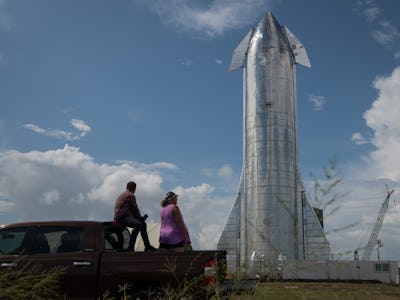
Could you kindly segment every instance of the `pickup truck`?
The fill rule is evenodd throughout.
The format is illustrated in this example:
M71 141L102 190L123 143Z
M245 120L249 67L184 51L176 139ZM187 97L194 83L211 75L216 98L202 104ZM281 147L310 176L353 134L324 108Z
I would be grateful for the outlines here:
M216 278L224 278L225 274L226 252L209 250L205 251L194 251L178 253L174 252L127 252L130 234L128 229L114 226L111 222L81 221L48 221L44 222L27 222L0 226L0 268L12 268L24 263L25 259L47 270L56 266L66 266L67 268L62 278L62 287L67 299L98 299L107 292L113 295L117 295L119 285L129 284L133 288L132 292L155 290L166 285L175 286L185 280L190 280L202 275L213 276L201 281L206 284Z

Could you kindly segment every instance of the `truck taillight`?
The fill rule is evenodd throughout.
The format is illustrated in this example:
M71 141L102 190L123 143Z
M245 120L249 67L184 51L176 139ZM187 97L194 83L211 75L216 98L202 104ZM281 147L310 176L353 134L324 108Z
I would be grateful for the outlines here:
M214 258L205 263L204 270L205 283L209 285L212 285L216 283L217 279L217 260Z

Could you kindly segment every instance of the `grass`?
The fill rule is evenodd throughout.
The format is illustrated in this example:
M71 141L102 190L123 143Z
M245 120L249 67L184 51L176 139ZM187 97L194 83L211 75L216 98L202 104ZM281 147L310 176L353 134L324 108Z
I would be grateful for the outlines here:
M56 267L46 271L42 270L39 265L35 265L28 261L23 263L20 258L14 261L15 264L22 263L23 266L16 269L12 268L2 268L0 271L0 299L5 300L24 300L28 299L32 300L53 299L63 299L60 290L60 282L65 270L65 267Z
M176 288L164 287L161 294L148 293L138 299L177 300L188 299L192 300L198 299L223 300L246 300L250 299L281 300L384 300L400 299L400 285L373 283L315 282L284 282L280 281L270 282L258 282L254 289L242 291L236 290L227 293L223 292L218 284L203 291L198 284L203 281L205 277L201 276L188 280L184 280ZM39 266L28 263L18 269L8 268L0 270L0 300L21 300L30 299L34 300L49 299L68 299L60 291L60 281L65 270L61 267L46 271L42 271ZM98 299L105 300L129 300L138 298L128 296L131 285L127 284L119 286L119 297L111 297L107 292ZM194 296L195 292L202 294L204 296Z
M400 286L396 285L383 284L379 283L349 283L327 282L270 282L266 283L258 283L256 288L253 294L231 295L228 299L235 300L259 299L288 300L360 300L389 300L400 299Z

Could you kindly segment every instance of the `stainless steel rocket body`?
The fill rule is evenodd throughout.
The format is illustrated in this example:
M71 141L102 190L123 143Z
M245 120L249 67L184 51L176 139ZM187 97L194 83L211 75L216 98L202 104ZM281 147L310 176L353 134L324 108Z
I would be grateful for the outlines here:
M250 274L254 272L254 265L258 264L264 268L275 264L279 258L292 260L305 259L330 259L330 249L321 224L307 198L301 178L297 157L297 112L295 64L311 67L304 46L287 28L280 25L269 11L255 28L251 30L234 51L230 71L243 67L243 167L237 196L218 243L218 249L227 250L228 270Z
M248 48L246 65L244 69L244 79L246 88L244 92L244 140L243 192L241 204L240 230L241 238L246 240L241 252L244 260L250 258L252 252L256 251L264 256L266 261L275 261L280 253L289 258L296 258L295 244L296 222L296 169L297 161L296 138L296 111L294 63L286 36L282 32L282 28L271 15L267 15L258 25L254 32Z

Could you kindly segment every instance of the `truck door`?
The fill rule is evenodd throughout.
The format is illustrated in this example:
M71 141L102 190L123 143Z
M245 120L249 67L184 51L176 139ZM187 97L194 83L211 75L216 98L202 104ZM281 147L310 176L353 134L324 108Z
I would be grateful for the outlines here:
M34 226L2 229L0 233L0 267L18 267L19 264L23 264L25 260L16 260L19 254L24 254L24 259L28 260L34 265L38 264L43 268L47 270L57 266L65 266L66 270L62 278L62 285L66 299L94 299L96 292L96 277L97 267L94 262L94 246L87 243L92 239L86 239L85 236L90 234L84 226L44 226Z
M93 299L96 294L96 276L97 268L94 257L94 245L87 245L89 239L85 237L90 235L88 229L82 226L38 226L36 229L33 241L31 247L28 252L33 260L47 269L57 266L63 266L67 267L62 280L62 285L68 299Z

